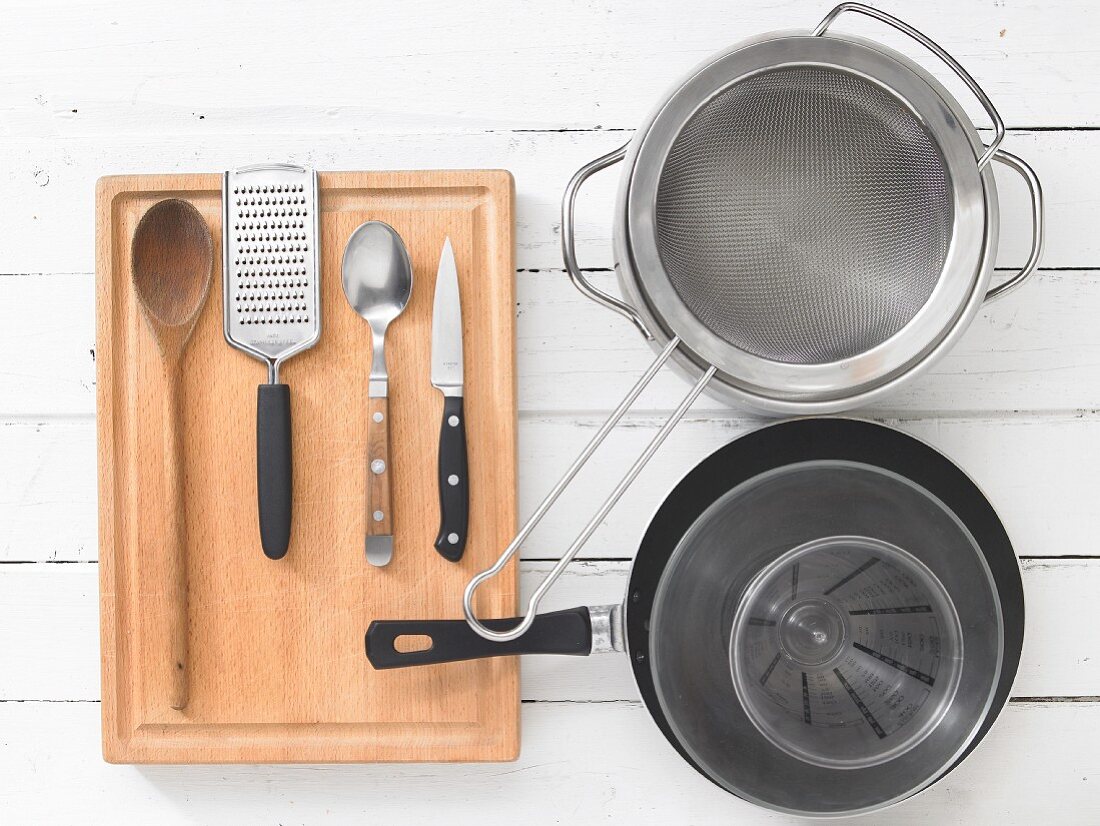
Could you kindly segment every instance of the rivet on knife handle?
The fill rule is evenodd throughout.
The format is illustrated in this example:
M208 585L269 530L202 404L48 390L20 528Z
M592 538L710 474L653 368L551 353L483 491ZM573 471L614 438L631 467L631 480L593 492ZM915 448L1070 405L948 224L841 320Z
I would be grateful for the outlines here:
M445 397L440 437L438 463L441 525L434 546L443 557L451 561L461 560L466 543L468 524L468 501L469 495L464 406L462 396Z

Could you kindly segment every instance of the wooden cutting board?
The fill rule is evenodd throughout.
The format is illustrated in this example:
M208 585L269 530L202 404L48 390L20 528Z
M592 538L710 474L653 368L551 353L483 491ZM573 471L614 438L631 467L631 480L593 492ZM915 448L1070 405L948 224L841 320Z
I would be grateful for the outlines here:
M376 673L365 658L364 633L373 618L460 618L462 590L471 575L492 562L514 534L516 513L513 216L514 186L508 171L326 172L320 175L322 328L319 344L284 363L279 377L291 387L294 476L293 529L289 554L277 562L263 556L258 533L255 455L255 388L266 379L266 366L227 345L222 334L220 174L123 176L100 179L97 190L97 367L103 735L104 757L111 762L153 763L238 762L488 761L515 759L518 753L518 665L512 658ZM186 199L204 215L216 243L214 281L185 356L183 397L185 502L164 502L162 433L164 380L157 347L139 311L131 281L130 246L136 224L151 204L168 197ZM395 558L387 568L374 568L365 561L365 443L370 330L342 295L340 268L345 243L356 226L372 218L390 223L406 241L415 271L411 301L387 332L395 522ZM432 300L440 249L448 234L454 243L462 298L470 481L470 528L464 560L445 562L432 547L438 526L437 449L443 398L429 383ZM160 546L171 507L186 507L191 699L183 712L169 708L168 562ZM516 608L516 570L512 567L478 592L481 616L510 616Z

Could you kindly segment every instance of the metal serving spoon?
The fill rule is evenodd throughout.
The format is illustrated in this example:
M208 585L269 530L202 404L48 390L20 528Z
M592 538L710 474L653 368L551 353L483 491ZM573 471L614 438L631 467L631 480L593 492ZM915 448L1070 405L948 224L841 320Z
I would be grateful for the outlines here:
M168 522L165 533L167 594L169 599L171 672L169 705L174 709L186 708L189 692L188 638L189 634L183 451L182 442L182 367L184 350L208 295L213 273L213 240L205 219L191 203L177 199L167 199L152 205L139 221L131 244L131 270L133 283L141 309L161 353L164 367L165 388L163 421L164 499Z
M365 551L370 564L383 567L391 561L393 550L393 527L391 474L389 441L388 376L384 348L384 337L389 324L405 309L412 291L412 267L406 247L395 230L384 222L370 221L359 226L350 237L342 260L342 282L345 295L352 308L369 323L372 333L372 361L368 386L367 475L367 509Z

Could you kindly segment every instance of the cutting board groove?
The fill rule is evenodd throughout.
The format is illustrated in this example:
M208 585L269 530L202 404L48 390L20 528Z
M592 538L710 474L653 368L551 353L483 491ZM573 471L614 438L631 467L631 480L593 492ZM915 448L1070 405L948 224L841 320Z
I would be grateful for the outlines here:
M320 173L322 330L318 345L284 363L279 377L291 387L294 470L294 519L289 554L281 561L268 560L260 548L256 510L255 447L255 387L267 378L265 365L229 347L222 337L220 174L117 176L100 179L97 191L97 383L104 758L112 762L154 763L249 762L483 761L514 759L518 753L518 666L513 658L386 672L373 671L364 655L363 634L373 618L461 617L461 592L470 575L488 565L514 534L516 506L513 245L514 182L505 170ZM168 581L158 541L170 512L162 492L162 371L155 343L138 310L130 279L130 242L138 220L152 204L169 196L189 200L207 220L217 247L215 280L185 355L183 371L183 438L190 603L190 702L183 712L168 707ZM372 568L364 559L367 387L370 359L370 328L348 307L340 285L340 262L347 239L360 222L383 219L401 234L413 259L414 285L409 306L388 332L395 539L394 561L385 569ZM439 521L436 463L442 397L429 384L432 297L440 248L448 234L454 242L462 297L470 475L470 532L464 559L458 565L443 560L432 547ZM515 565L478 592L483 616L507 616L517 607Z

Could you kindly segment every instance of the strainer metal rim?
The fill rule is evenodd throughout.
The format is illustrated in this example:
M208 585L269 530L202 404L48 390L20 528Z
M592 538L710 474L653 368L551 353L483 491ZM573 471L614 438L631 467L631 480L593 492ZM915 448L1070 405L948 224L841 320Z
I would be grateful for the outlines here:
M786 32L769 34L721 53L697 69L656 108L629 146L620 185L615 228L616 267L623 292L638 309L656 337L657 350L675 335L684 340L674 357L680 367L696 375L710 363L720 368L710 394L726 397L776 413L833 412L860 403L927 362L976 313L991 273L997 230L996 185L990 168L979 171L976 160L983 144L959 103L928 73L907 58L876 43L847 35L815 36ZM664 269L657 251L655 214L657 189L664 159L683 126L698 109L733 84L764 71L793 66L817 66L856 75L899 99L924 125L944 156L955 212L951 244L940 279L927 303L901 330L878 345L848 359L821 364L792 364L766 360L730 345L704 326L681 300Z

